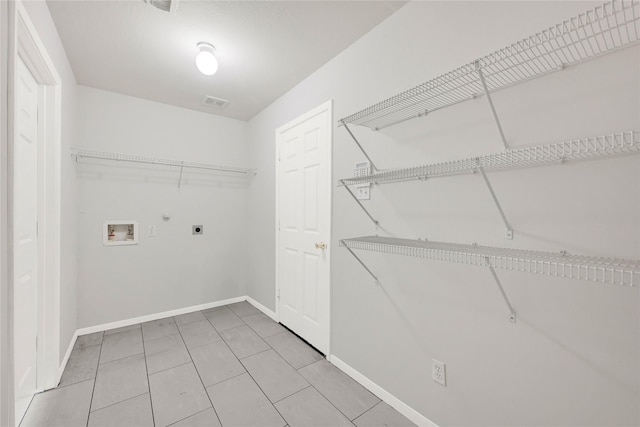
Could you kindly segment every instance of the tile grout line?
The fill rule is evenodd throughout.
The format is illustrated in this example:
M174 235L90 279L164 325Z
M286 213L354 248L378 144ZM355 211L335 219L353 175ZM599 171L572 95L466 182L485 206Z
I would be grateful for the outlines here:
M98 363L96 369L96 377L95 375L92 391L89 408L89 411L87 415L86 427L88 427L89 421L91 415L93 402L98 375L98 371L100 367L100 359L102 355L102 347L104 340L104 331L103 333L100 345L100 351L98 359Z
M180 329L176 323L176 326L178 330L179 335L181 338L186 349L192 364L197 375L203 387L206 396L210 403L212 409L221 426L222 426L222 423L216 411L210 396L209 395L200 374L197 369L194 362L189 348L188 348L180 330ZM185 419L204 411L205 410L190 415L187 417ZM213 325L211 324L212 328L217 332L217 331ZM207 320L209 320L208 317ZM209 323L211 323L210 320Z
M143 349L143 359L144 359L146 375L148 388L149 398L150 403L151 407L152 422L155 427L155 414L153 408L153 401L151 393L149 374L148 369L146 357L146 349L145 345L144 334L142 326L140 323L141 338Z
M269 349L262 350L258 352L245 356L241 358L239 357L234 353L234 355L238 361L241 361L250 357L256 356L256 355L272 350L276 351L272 348L267 348ZM232 352L233 354L233 350L231 350Z
M121 401L115 402L106 406L91 412L92 413L98 412L111 407L130 400L137 398L145 394L151 394L148 392L144 392L146 393L142 393L135 396L130 397Z
M288 420L284 417L282 413L276 408L275 404L271 401L262 388L251 374L247 369L245 365L243 364L241 359L237 359L243 366L245 370L252 380L256 385L262 393L264 396L274 409L285 422L285 426L289 424ZM306 386L305 389L307 388ZM297 390L300 391L302 390Z
M187 419L193 417L206 411L213 408L207 408L200 411L190 415L186 417L176 421L166 426L166 427L170 427ZM214 408L214 413L215 413L215 409Z
M209 322L216 332L221 336L221 332L229 330L234 329L245 326L249 326L243 319L230 309L228 310L237 317L243 322L243 325L236 326L229 328L224 329L224 330L216 328L212 321L205 315L205 317ZM221 308L225 308L228 306L221 306ZM220 310L216 310L214 311L218 311Z
M166 371L192 363L191 361L183 363L164 369L148 374L149 377Z
M65 371L64 371L60 381L57 386L49 390L55 390L64 388L69 386L78 384L82 382L89 381L91 378L86 379L63 385L60 385L64 376L64 374L66 371L67 367L65 367ZM94 347L101 346L101 344L95 344L90 346L84 347L82 349ZM96 367L96 375L97 373L97 369L99 366L99 362ZM75 347L72 351L72 353L76 350ZM48 390L44 390L43 392L50 391ZM70 356L69 360L70 362L71 358Z
M352 420L352 424L353 422L355 425L355 421L363 416L375 408L384 403L385 403L384 401L380 400L380 402L379 402L372 407L368 409L364 412Z
M310 383L313 388L329 403L342 415L352 424L353 424L352 420L331 402L331 400L327 397L319 390L312 384ZM358 418L361 414L354 418L354 419ZM376 406L378 402L373 406ZM367 411L371 409L370 407Z

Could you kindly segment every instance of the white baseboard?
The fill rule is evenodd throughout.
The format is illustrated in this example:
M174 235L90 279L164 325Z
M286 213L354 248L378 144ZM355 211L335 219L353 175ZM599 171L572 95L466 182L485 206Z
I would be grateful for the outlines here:
M246 300L246 301L262 312L273 320L277 322L278 322L277 315L277 314L252 298L248 296L247 295Z
M65 369L69 360L72 351L75 345L77 339L79 335L78 330L76 330L71 340L67 350L63 359L60 364L57 376L56 383L54 387L57 387L60 382Z
M436 424L416 411L412 408L356 370L332 354L328 360L334 365L359 383L364 387L395 409L401 414L419 426L426 427L438 427Z
M198 305L147 315L123 320L87 327L79 329L76 333L77 336L128 326L169 317L217 307L238 302L246 301L246 296L242 296L229 299Z

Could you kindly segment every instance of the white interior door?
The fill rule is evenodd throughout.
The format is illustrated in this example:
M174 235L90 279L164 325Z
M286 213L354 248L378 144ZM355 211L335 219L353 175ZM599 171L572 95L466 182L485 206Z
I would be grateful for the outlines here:
M38 287L37 283L38 249L37 227L38 197L38 153L37 149L38 129L38 84L22 60L18 60L16 65L15 88L16 92L14 158L13 238L14 266L14 341L15 421L20 421L36 391L37 329L38 320L37 305Z
M277 216L277 285L279 292L278 312L280 321L326 355L329 351L330 280L329 269L329 254L331 187L332 102L330 101L276 130L276 141L278 153L277 176L278 199Z

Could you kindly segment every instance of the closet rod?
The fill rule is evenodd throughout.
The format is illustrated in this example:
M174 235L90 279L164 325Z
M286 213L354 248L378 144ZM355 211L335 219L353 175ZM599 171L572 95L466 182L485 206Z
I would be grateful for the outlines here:
M92 151L76 149L72 149L72 153L77 159L82 158L106 160L124 162L137 163L185 168L200 169L234 173L247 174L251 174L255 175L258 172L254 169L249 169L232 166L227 166L196 162L190 162L144 156L133 155L109 152Z

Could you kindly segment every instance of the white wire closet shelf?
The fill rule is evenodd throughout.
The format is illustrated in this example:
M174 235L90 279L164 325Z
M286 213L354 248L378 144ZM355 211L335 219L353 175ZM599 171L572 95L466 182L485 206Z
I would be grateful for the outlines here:
M77 159L95 159L116 161L121 162L136 163L167 166L173 167L199 169L244 174L256 174L256 170L232 166L228 166L196 162L191 162L151 157L107 152L91 151L75 149L71 150Z
M558 143L509 149L499 153L408 168L381 171L365 176L348 178L340 180L341 185L352 185L370 183L385 183L476 173L481 167L485 170L501 170L557 164L568 161L574 161L636 153L640 152L640 131L630 131L608 135L574 140Z
M640 2L634 1L615 0L599 6L511 45L483 57L346 117L340 120L343 125L352 123L378 130L468 100L562 69L566 66L579 63L638 43L640 39Z
M340 246L352 249L407 256L515 271L539 274L556 277L627 286L637 286L640 282L640 260L629 260L604 258L537 251L427 241L373 236L340 240Z

